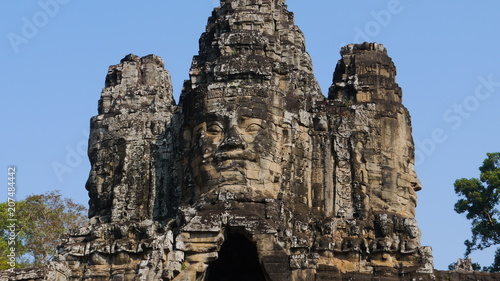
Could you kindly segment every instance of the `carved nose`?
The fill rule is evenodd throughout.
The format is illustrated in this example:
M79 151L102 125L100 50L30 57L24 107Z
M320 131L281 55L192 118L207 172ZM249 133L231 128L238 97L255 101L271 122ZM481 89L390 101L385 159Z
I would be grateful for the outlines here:
M235 127L232 127L225 137L223 141L220 146L221 149L227 150L244 149L245 145L243 140L240 135L237 131Z

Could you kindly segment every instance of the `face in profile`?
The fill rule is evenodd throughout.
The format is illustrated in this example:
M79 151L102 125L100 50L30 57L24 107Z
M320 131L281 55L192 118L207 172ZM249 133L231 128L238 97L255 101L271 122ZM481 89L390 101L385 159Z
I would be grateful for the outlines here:
M274 197L281 175L280 159L278 141L280 135L264 103L258 103L246 106L240 105L229 106L221 110L214 110L202 115L201 122L192 130L192 146L197 152L191 164L195 184L201 194L214 190L233 193L237 197L257 196Z

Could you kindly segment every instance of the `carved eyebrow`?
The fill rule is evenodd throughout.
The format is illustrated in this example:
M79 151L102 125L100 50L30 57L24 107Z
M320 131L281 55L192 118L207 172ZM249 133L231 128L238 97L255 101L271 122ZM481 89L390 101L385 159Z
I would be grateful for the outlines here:
M261 124L257 123L252 123L247 126L246 125L246 129L247 133L249 131L257 131L264 128L263 127Z
M205 129L209 132L222 132L224 131L223 127L221 123L216 121L211 122L207 123L207 129Z

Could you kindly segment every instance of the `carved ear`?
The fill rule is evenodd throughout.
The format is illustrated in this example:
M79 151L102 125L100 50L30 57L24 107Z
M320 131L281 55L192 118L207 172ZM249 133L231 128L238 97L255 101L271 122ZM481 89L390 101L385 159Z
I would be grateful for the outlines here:
M292 125L288 123L284 123L282 127L283 131L282 132L282 136L281 143L285 146L291 146L293 137L292 134Z
M182 130L182 133L183 143L185 147L186 148L190 146L192 139L192 132L190 128L186 127L185 126Z
M284 123L281 128L282 128L282 132L280 141L281 147L281 155L282 161L288 161L291 150L293 139L293 132L291 124L287 123Z

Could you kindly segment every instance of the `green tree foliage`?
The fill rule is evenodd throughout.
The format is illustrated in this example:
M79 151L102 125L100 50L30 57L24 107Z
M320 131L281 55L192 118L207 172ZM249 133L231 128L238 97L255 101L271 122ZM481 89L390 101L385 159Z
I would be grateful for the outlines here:
M16 202L16 210L15 214L17 219L16 255L21 259L18 259L18 267L39 266L47 264L57 252L57 247L60 243L60 237L71 229L84 226L86 219L86 209L83 205L75 203L70 199L62 197L59 191L45 193L41 195L30 195L24 200ZM5 252L8 251L7 244L10 233L6 229L7 225L7 203L0 203L0 248L0 254L5 257ZM0 257L0 269L9 267L4 258Z
M28 266L29 264L25 255L27 252L26 248L23 246L22 235L18 217L16 215L15 219L18 219L18 222L16 222L16 229L15 238L11 242L9 227L12 223L12 221L7 220L11 218L8 211L9 207L7 202L3 203L0 203L0 270L8 269L12 266L8 265L8 259L7 255L10 254L10 249L14 247L16 249L15 253L17 262L15 267L20 268ZM19 210L24 209L26 205L26 200L16 202L15 206L13 210Z
M467 218L472 221L472 236L471 240L466 240L465 244L467 248L465 255L468 256L473 250L482 250L491 246L500 244L500 213L497 208L500 200L500 153L488 153L482 165L479 169L481 173L480 178L462 179L457 180L454 185L455 191L461 198L455 205L455 211L460 214L465 214ZM497 250L495 259L493 265L485 269L494 272L500 271L500 249Z

